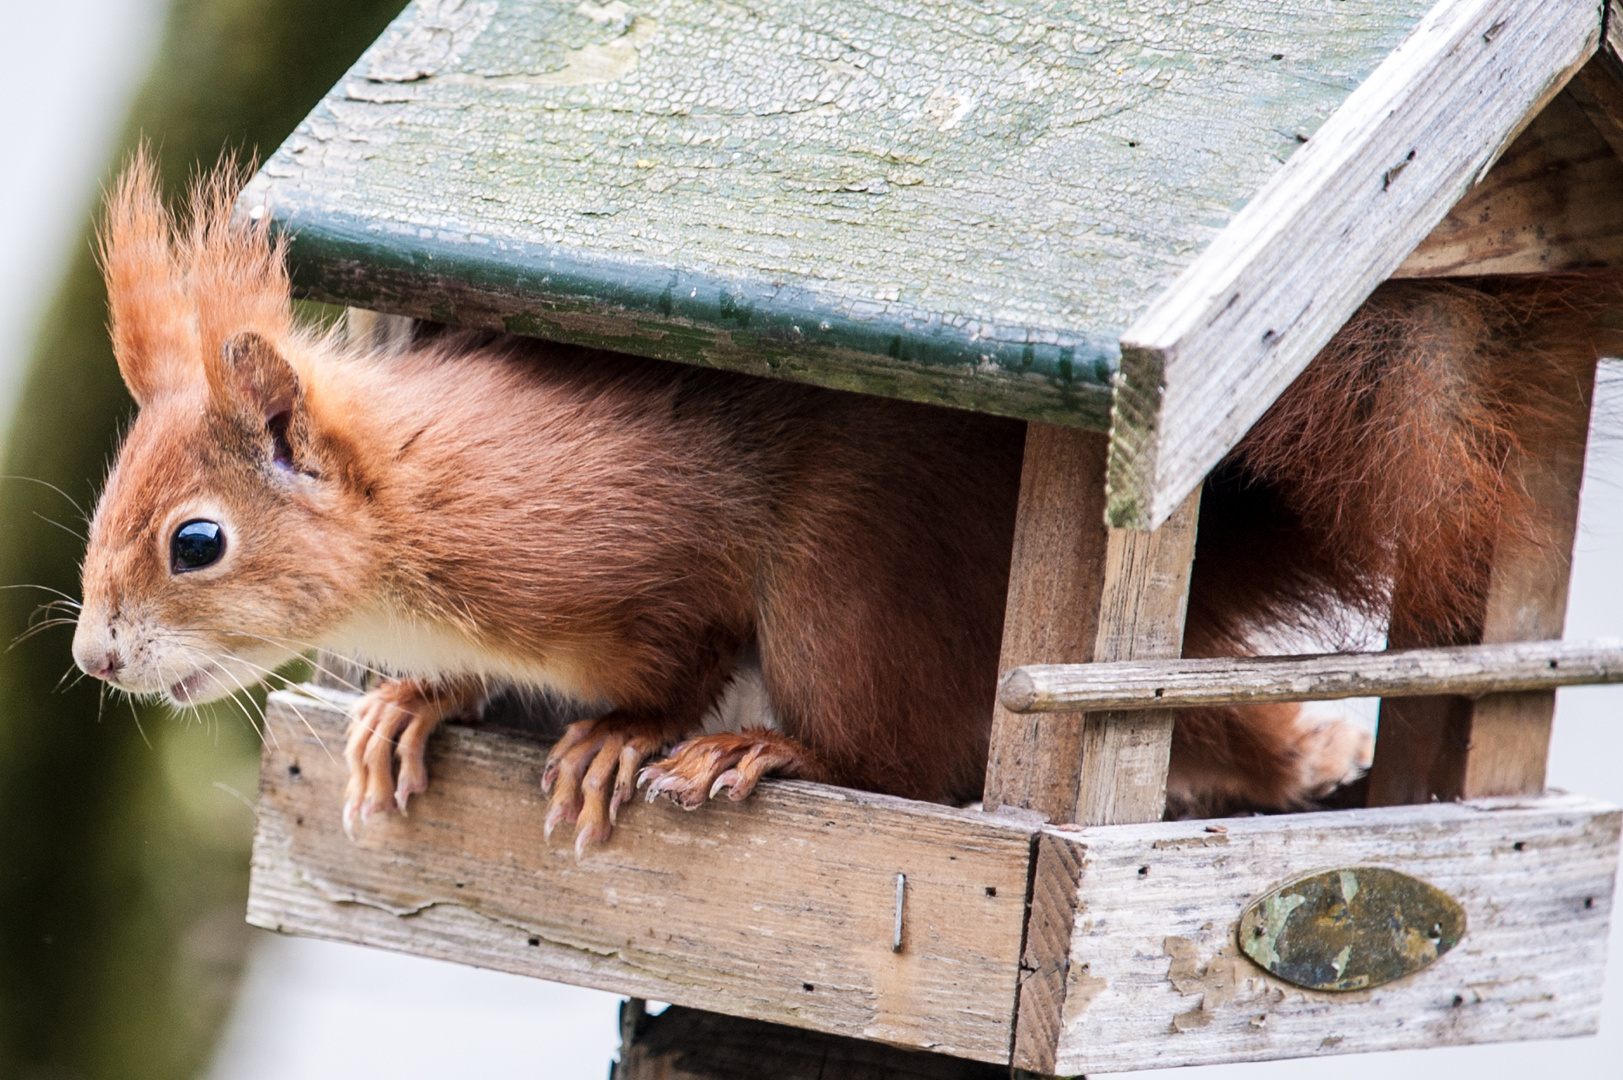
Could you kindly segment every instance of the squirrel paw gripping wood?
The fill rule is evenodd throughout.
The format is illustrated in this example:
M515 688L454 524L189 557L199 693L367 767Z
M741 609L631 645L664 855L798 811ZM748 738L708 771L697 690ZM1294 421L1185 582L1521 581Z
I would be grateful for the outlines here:
M734 802L746 798L764 776L773 775L818 781L827 779L828 770L810 750L792 738L764 729L754 728L738 733L720 733L691 739L674 748L669 757L642 770L637 786L646 788L649 802L662 796L691 811L725 791Z
M575 852L581 856L591 844L608 840L621 806L633 796L638 767L664 745L664 723L617 711L599 718L572 723L550 754L540 784L551 800L544 826L544 836L549 840L559 823L575 823Z
M474 682L460 681L439 685L416 679L388 679L364 695L352 712L345 753L349 775L342 815L345 832L352 836L357 815L363 823L374 813L395 808L405 815L409 797L427 790L426 745L431 732L445 719L469 717L476 714L486 695ZM399 763L397 780L394 768L396 758Z

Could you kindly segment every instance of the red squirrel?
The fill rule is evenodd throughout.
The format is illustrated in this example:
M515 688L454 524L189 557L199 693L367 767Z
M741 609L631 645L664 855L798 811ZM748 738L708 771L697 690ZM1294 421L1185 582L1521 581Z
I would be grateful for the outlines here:
M111 192L101 245L117 364L139 408L96 509L83 568L83 608L72 648L80 668L126 691L195 706L256 683L296 653L315 646L355 654L395 674L359 699L350 729L345 821L398 807L427 786L424 745L442 719L475 716L494 688L530 688L613 707L568 728L547 762L548 829L573 821L577 852L604 839L638 783L691 809L722 793L741 800L769 773L949 802L978 799L986 762L1024 436L1020 421L498 335L448 334L383 357L294 323L283 242L232 217L233 173L222 169L196 186L184 221L164 208L150 163L138 156ZM1385 603L1396 566L1436 561L1457 578L1433 599L1442 611L1484 585L1471 551L1438 551L1438 529L1415 522L1453 512L1457 483L1423 505L1397 509L1417 480L1399 475L1378 432L1417 420L1411 403L1387 384L1403 341L1331 356L1306 401L1293 389L1208 487L1185 652L1210 655L1255 649L1259 631ZM1299 807L1355 773L1366 739L1350 727L1309 725L1290 707L1181 713L1168 783L1175 811ZM696 736L743 655L753 649L776 728ZM1498 427L1471 463L1463 529L1503 505ZM1441 439L1459 417L1433 417L1427 430ZM1374 312L1415 308L1405 293Z

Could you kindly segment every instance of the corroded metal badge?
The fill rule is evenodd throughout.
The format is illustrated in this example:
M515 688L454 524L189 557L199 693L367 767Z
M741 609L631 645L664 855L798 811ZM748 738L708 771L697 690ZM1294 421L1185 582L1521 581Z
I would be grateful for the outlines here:
M1238 928L1238 946L1247 956L1275 976L1304 988L1327 991L1352 991L1377 986L1426 967L1457 944L1466 931L1466 913L1454 899L1421 880L1391 869L1361 866L1327 870L1289 881L1251 902L1242 913Z

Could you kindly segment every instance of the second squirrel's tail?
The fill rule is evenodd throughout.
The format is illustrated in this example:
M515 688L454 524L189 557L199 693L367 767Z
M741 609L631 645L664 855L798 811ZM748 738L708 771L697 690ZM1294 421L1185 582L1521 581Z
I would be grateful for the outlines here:
M1547 542L1528 493L1506 478L1506 463L1523 450L1546 452L1554 442L1584 438L1567 420L1573 400L1590 395L1597 356L1619 343L1605 318L1623 309L1623 284L1613 277L1566 276L1390 282L1380 287L1208 479L1191 600L1189 653L1218 655L1259 649L1258 632L1291 625L1314 632L1328 647L1343 647L1351 623L1386 624L1398 596L1406 625L1426 628L1414 644L1469 643L1479 634L1495 545L1508 530L1533 543Z
M1589 400L1597 357L1620 342L1606 318L1623 310L1623 284L1615 279L1577 275L1442 282L1398 281L1382 285L1213 473L1204 492L1184 651L1189 657L1298 652L1304 639L1325 650L1368 649L1384 627L1392 648L1475 642L1481 632L1495 548L1507 535L1527 544L1552 543L1565 532L1540 521L1531 495L1510 478L1506 466L1522 451L1544 452L1585 436L1571 421L1574 402ZM1209 814L1246 806L1297 809L1324 793L1310 778L1338 776L1343 742L1309 726L1293 707L1189 710L1179 716L1171 781L1173 813Z

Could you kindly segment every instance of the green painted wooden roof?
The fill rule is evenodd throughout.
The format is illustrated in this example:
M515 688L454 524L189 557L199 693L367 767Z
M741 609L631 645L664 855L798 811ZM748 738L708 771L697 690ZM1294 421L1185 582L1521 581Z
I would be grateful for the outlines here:
M315 298L673 359L1104 429L1119 336L1426 13L1424 0L953 0L762 0L748 7L706 0L575 3L563 0L417 0L275 153L244 195L244 205L292 230L295 283Z

